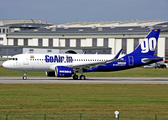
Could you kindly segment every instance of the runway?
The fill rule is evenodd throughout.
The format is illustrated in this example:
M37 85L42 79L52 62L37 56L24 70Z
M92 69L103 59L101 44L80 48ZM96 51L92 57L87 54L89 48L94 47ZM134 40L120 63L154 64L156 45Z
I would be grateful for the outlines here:
M168 77L87 77L87 79L85 80L74 80L71 78L66 78L48 77L28 77L28 79L27 80L23 80L22 77L0 77L0 84L168 84Z

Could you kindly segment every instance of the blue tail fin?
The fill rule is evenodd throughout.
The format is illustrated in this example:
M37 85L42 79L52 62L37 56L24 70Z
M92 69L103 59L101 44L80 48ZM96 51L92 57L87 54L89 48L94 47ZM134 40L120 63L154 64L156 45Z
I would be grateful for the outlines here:
M140 55L147 56L145 55L154 56L154 54L157 42L158 42L158 38L160 33L160 29L153 29L142 42L131 54L134 55L139 56Z

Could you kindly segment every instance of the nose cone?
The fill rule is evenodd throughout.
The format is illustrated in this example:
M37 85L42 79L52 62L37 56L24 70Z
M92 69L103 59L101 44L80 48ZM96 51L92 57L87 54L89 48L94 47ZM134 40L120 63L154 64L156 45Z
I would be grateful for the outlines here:
M9 68L10 65L9 64L6 60L2 65L4 68Z

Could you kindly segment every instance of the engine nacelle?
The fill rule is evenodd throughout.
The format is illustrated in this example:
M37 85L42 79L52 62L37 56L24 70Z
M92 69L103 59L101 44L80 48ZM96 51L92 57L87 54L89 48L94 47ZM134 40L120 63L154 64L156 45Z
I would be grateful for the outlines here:
M71 67L61 66L57 66L55 69L55 75L58 77L71 77L73 73L73 68Z
M46 71L46 76L49 77L55 77L55 71Z

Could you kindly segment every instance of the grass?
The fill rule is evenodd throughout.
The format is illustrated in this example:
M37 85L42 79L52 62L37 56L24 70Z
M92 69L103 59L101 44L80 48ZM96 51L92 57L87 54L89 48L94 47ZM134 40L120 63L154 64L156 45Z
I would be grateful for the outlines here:
M116 109L122 114L167 114L168 110L168 85L127 85L107 84L97 85L91 84L93 85L87 84L0 84L0 114L113 114Z
M104 73L100 72L95 72L85 73L86 76L101 77L168 77L168 69L145 69L140 67L138 68L130 69L121 71L109 72L102 72Z
M132 115L135 114L141 114L160 115L167 114L168 110L168 85L143 85L105 84L0 84L0 114L113 114L115 110L119 111L121 115L128 114ZM122 77L168 77L168 69L150 69L137 68L128 70L115 72L96 73L85 73L86 76L91 76ZM0 67L0 76L23 76L23 72L4 69L3 67ZM45 76L45 72L28 72L28 76Z
M141 67L137 68L127 70L112 72L93 72L85 73L83 74L89 77L168 77L168 69L145 69ZM0 67L0 76L23 76L24 72L23 71L19 71L9 70L2 67ZM46 76L45 72L28 71L27 74L27 76Z

